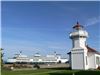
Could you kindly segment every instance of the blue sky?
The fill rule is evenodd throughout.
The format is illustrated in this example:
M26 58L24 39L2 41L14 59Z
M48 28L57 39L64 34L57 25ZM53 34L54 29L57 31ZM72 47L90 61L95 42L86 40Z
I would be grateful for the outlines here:
M11 57L15 54L20 52L18 51L22 51L24 55L25 54L28 55L32 55L38 52L43 55L50 54L51 54L55 51L60 54L61 54L66 57L67 56L67 52L69 52L72 47L72 43L70 39L69 38L69 34L72 30L72 28L76 23L78 20L80 24L82 24L89 33L89 37L87 40L87 44L88 42L89 46L94 48L98 50L99 52L100 48L100 39L99 41L100 35L100 12L100 2L91 2L87 1L81 2L83 1L77 2L79 1L74 2L66 1L58 1L60 2L54 1L46 1L48 2L43 1L39 2L40 1L29 1L31 2L25 1L20 2L16 1L13 2L9 1L10 2L4 1L6 2L2 2L2 7L1 5L2 11L1 10L2 16L1 15L2 20L2 47L4 48L5 58Z

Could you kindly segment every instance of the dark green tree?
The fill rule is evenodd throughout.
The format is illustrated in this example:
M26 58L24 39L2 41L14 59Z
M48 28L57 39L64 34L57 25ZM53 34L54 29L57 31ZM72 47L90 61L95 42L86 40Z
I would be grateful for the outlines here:
M1 48L0 49L0 60L1 64L0 62L1 68L3 65L3 61L4 53L2 51L5 49Z

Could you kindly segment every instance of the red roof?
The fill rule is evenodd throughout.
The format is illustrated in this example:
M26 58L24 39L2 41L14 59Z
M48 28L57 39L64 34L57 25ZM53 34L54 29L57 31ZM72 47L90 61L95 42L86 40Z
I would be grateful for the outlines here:
M79 22L77 22L77 23L74 27L73 25L73 28L77 28L82 27L83 29L83 26L79 24Z
M99 54L100 54L99 52L92 48L90 48L87 44L86 48L87 46L88 52L93 52Z
M95 49L91 48L87 45L86 48L87 46L88 52L92 52L98 54L100 54L100 52L96 51ZM71 54L71 52L66 53L69 54Z

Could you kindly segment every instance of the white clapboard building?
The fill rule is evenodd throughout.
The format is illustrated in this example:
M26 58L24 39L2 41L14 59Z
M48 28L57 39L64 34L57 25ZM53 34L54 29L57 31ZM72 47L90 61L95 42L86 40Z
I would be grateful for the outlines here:
M71 69L80 69L85 70L90 69L94 69L98 68L99 65L100 67L100 53L94 49L89 47L86 42L86 40L88 36L88 33L85 29L84 31L84 27L77 22L77 23L73 28L73 32L70 33L70 37L72 41L72 48L70 52L67 54L69 54L69 58Z

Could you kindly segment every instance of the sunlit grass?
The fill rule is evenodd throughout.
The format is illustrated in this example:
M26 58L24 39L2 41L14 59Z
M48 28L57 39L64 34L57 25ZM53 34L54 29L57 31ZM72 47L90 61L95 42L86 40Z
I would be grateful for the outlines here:
M91 70L85 71L74 70L60 69L45 69L31 70L26 70L16 71L12 71L3 69L2 71L2 75L73 75L74 72L74 75L100 75L100 71L99 70L89 71Z

